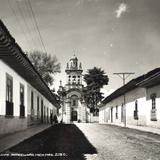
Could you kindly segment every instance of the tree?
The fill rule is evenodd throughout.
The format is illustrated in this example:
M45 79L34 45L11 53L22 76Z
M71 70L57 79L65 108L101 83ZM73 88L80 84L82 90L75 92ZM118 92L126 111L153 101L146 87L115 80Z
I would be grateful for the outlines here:
M49 54L39 51L34 51L26 54L28 55L28 56L31 62L36 69L42 77L44 81L45 81L48 86L51 86L53 84L54 78L53 76L58 73L60 73L60 71L61 67L59 62L58 61L56 55L52 56Z
M109 78L108 77L105 73L101 68L94 67L93 69L90 69L86 72L88 73L84 75L84 81L86 82L87 86L83 89L84 97L86 103L89 108L90 108L91 112L97 114L98 110L97 105L104 97L103 98L103 94L104 93L100 92L101 87L102 89L104 85L108 85Z

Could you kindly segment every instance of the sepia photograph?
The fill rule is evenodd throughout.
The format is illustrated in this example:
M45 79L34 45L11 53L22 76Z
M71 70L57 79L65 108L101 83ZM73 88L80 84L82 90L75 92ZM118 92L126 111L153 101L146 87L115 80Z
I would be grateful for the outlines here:
M0 0L0 160L160 160L160 0Z

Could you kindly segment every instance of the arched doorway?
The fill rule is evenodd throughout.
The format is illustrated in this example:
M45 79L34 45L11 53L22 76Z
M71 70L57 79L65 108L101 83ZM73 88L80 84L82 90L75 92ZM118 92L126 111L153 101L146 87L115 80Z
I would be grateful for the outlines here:
M71 114L71 121L77 121L77 111L72 111Z

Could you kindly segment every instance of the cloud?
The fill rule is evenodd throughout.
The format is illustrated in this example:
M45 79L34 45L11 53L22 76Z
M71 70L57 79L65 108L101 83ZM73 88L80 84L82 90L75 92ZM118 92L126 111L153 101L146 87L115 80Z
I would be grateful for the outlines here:
M118 18L122 17L120 16L127 11L127 4L125 3L121 3L116 11L116 17Z

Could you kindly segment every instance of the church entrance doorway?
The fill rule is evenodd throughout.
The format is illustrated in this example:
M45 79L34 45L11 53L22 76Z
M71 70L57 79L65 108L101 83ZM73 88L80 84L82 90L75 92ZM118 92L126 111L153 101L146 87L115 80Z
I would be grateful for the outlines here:
M71 114L71 121L77 121L77 111L72 111Z

